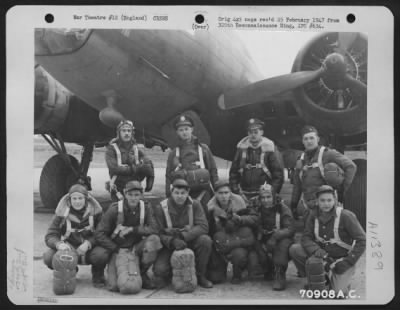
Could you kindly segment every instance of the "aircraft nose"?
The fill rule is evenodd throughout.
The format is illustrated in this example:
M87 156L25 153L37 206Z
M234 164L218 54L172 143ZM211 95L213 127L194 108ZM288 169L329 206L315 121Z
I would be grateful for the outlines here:
M55 29L35 29L35 56L43 56L60 55L73 52L75 51L84 45L88 39L91 33L91 29L78 29L59 28Z

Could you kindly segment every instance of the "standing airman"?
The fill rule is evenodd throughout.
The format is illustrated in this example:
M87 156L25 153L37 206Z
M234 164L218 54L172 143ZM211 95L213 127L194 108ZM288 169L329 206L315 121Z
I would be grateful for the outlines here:
M297 218L297 206L301 196L305 207L306 211L303 217L305 222L310 210L314 209L316 205L316 201L315 192L321 185L328 184L336 187L339 192L339 200L350 186L354 177L357 168L353 161L346 156L335 150L319 145L320 140L317 129L312 126L305 126L302 130L303 143L305 148L305 152L301 156L297 162L294 177L294 183L291 201L291 210Z
M166 171L166 196L169 197L171 192L171 185L174 179L180 178L184 179L188 182L190 189L190 196L195 199L201 202L205 212L207 212L207 203L211 198L214 184L218 179L218 173L215 161L209 148L205 143L200 143L197 137L193 135L194 123L191 117L186 115L179 115L175 121L175 129L180 141L178 146L171 150L168 157Z
M109 172L110 177L109 188L112 200L115 201L123 199L123 190L126 183L133 180L142 181L146 178L146 192L151 191L154 181L154 171L153 164L150 159L147 158L142 150L139 150L138 146L134 138L134 127L132 122L128 120L122 120L116 128L117 137L111 140L106 150L105 157Z
M229 178L231 186L233 192L239 194L243 194L248 200L258 195L259 188L266 182L272 186L275 193L279 193L281 189L284 179L283 168L278 159L277 152L274 142L263 136L264 132L263 129L264 123L260 120L253 118L248 121L247 126L248 135L239 142L237 146L237 150L229 173Z

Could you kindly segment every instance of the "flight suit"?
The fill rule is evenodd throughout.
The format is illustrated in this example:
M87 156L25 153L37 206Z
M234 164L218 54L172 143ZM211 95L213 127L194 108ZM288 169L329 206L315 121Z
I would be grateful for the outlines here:
M98 246L97 242L94 236L94 232L89 228L90 224L90 214L87 209L87 207L81 210L77 210L71 207L67 218L71 224L71 231L67 237L67 220L64 216L55 215L49 228L45 236L45 243L49 248L43 255L44 262L48 268L53 269L52 262L53 257L57 250L57 244L63 241L68 244L74 251L86 240L90 242L90 248L86 253L84 257L80 257L79 263L92 265L91 270L94 279L101 277L104 277L104 270L108 260L104 249ZM95 212L93 219L93 229L96 228L101 220L102 214L101 206Z
M170 260L172 254L175 249L172 242L176 238L183 240L194 253L195 257L196 273L198 277L205 276L207 270L207 266L211 252L212 244L211 238L207 235L208 231L208 223L202 207L198 201L188 198L183 206L178 206L171 197L166 200L168 209L168 213L171 220L172 229L169 229L163 208L160 204L155 207L154 211L155 219L160 229L160 239L164 247L160 252L154 264L154 274L159 281L168 283L172 276L172 270ZM189 228L189 204L192 205L193 226Z
M265 137L260 141L258 145L253 146L249 141L247 136L238 143L237 150L230 169L229 176L229 180L233 192L238 194L242 192L248 200L258 195L260 186L266 182L272 186L275 193L279 193L283 184L284 179L283 168L280 163L277 156L277 151L273 142ZM264 156L263 164L261 158L261 157Z
M289 260L289 247L293 242L293 238L295 231L292 214L288 206L279 200L273 207L269 208L262 207L258 197L254 197L251 202L252 206L257 212L259 216L259 223L257 227L257 240L255 250L250 254L249 263L251 266L249 269L257 270L257 260L261 265L266 279L272 279L273 277L282 285L277 285L282 289L284 288L285 276Z
M246 208L246 204L241 196L233 193L231 193L228 206L222 206L214 196L208 204L210 223L214 244L213 249L209 263L208 270L208 278L215 283L220 283L226 281L228 262L231 262L233 267L233 279L240 280L242 271L246 268L248 261L248 255L250 248L254 245L255 239L254 234L251 228L257 225L258 219L258 214L251 209ZM232 219L233 214L239 215L236 221ZM225 243L223 247L219 247L221 243Z
M304 160L299 159L296 165L291 202L291 209L296 211L299 200L303 194L303 199L306 209L304 216L305 220L309 213L308 209L314 209L316 205L316 200L315 191L322 185L327 184L323 177L319 168L316 164L318 161L318 157L321 146L318 146L318 148L312 151L306 151L304 154ZM337 164L344 172L344 179L342 187L339 191L339 201L342 201L343 194L350 186L354 177L357 168L353 161L346 156L332 149L325 148L322 158L322 164L330 163L332 162Z
M153 185L154 179L154 169L152 161L145 155L143 151L137 148L137 144L133 141L125 143L118 139L113 139L106 148L105 157L109 171L110 179L116 176L114 183L118 192L122 193L126 183L133 180L142 181L146 178L146 191L150 191ZM111 197L113 201L117 201L118 199L115 191L111 191ZM118 153L113 145L116 144L120 153L121 162L119 164ZM135 149L137 150L137 154L135 154Z
M168 156L166 170L166 189L165 187L166 196L169 197L171 192L170 187L174 179L176 174L175 172L184 170L189 171L199 169L198 161L199 163L199 148L198 150L199 142L197 137L193 136L191 141L188 143L181 141L179 145L178 144L180 159L176 155L176 148L172 149ZM205 169L209 170L211 186L206 190L195 191L191 189L189 193L193 199L198 199L201 203L206 216L208 216L206 207L208 202L212 196L212 187L218 180L218 172L214 158L208 146L205 144L200 143L203 154Z
M330 259L338 260L338 262L332 271L332 275L330 279L330 287L338 293L341 289L345 295L348 293L350 281L355 271L355 267L356 263L365 250L366 244L366 238L365 233L354 213L345 209L342 210L339 220L338 233L341 239L351 250L347 249L335 243L329 242L334 236L334 225L337 214L337 207L333 207L331 211L326 216L322 216L322 212L317 208L311 211L310 215L307 220L304 232L301 240L301 244L296 244L292 245L289 251L292 258L297 268L301 273L305 274L305 266L307 258L315 255L318 250L324 250ZM315 228L316 221L318 221L318 236L321 240L317 240ZM342 258L344 260L339 262Z
M144 207L145 212L143 226L140 225L140 217L141 215L140 204L134 207L130 207L124 199L123 204L123 218L122 227L134 227L133 231L122 237L117 233L116 229L118 225L118 202L112 203L104 215L96 230L95 235L97 244L103 249L105 258L109 261L112 255L122 249L131 249L135 247L136 252L140 260L140 273L145 279L147 271L155 261L158 250L153 248L152 243L159 242L158 231L158 227L153 215L153 210L149 202L145 202Z

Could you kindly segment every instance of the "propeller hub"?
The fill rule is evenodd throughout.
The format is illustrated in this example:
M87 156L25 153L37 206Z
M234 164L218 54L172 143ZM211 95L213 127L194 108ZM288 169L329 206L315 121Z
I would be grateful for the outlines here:
M343 87L343 79L346 74L347 70L347 64L344 56L338 53L331 53L324 59L323 65L325 69L325 73L322 79L323 84L332 91L344 88Z
M332 53L327 56L323 62L325 66L328 73L329 74L339 75L342 77L346 73L347 69L347 64L346 64L344 56L338 53Z

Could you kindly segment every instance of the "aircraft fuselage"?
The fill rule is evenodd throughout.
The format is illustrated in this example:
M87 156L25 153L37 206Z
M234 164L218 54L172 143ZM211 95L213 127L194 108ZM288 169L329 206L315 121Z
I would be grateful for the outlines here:
M132 120L137 128L152 136L162 139L161 127L179 113L188 110L196 111L210 134L213 153L223 158L232 159L236 143L245 133L245 120L254 116L264 119L264 110L258 105L227 111L220 110L217 105L218 96L228 90L242 87L262 78L242 43L233 33L200 31L193 32L160 30L95 29L91 31L86 41L75 49L55 55L36 55L36 61L64 86L88 104L99 111L106 107L105 93L114 90L118 97L116 108L126 118ZM280 130L279 120L275 117L272 122L267 122L266 135L275 138Z

